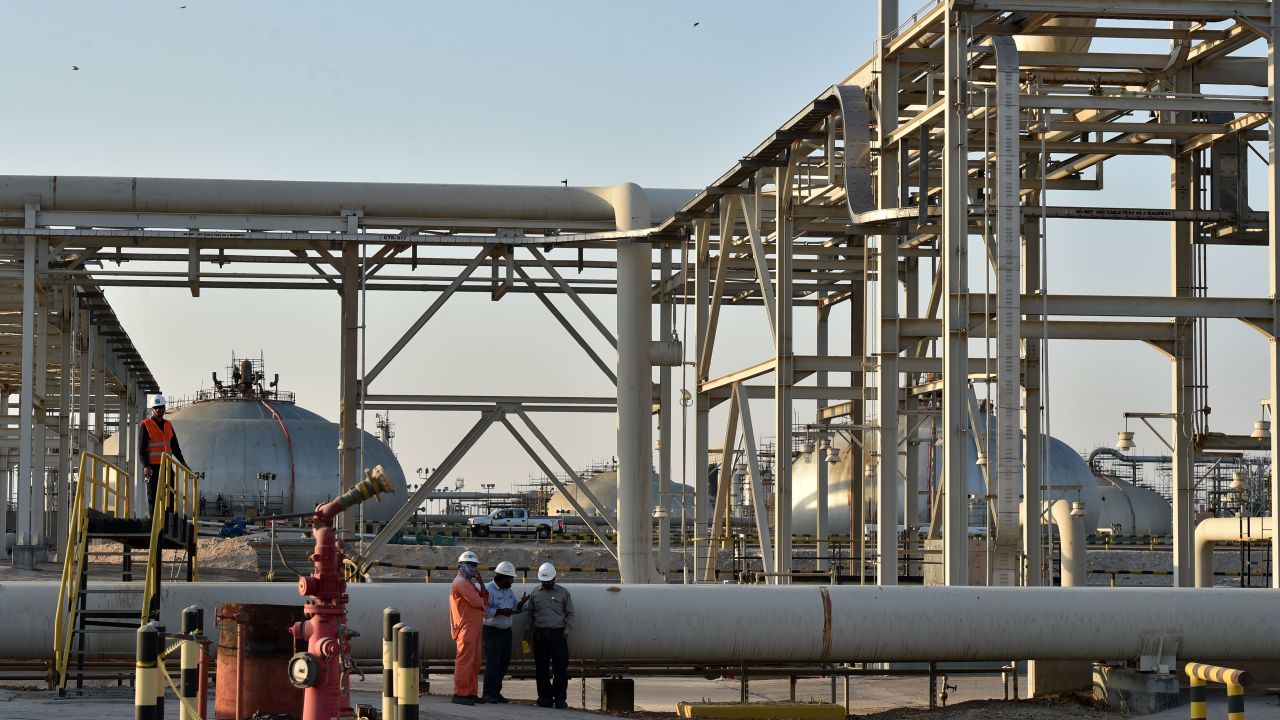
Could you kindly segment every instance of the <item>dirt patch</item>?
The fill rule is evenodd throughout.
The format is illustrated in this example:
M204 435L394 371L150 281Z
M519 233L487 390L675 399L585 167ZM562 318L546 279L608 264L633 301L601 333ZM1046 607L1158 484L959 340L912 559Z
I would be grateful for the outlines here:
M1067 719L1110 720L1123 716L1100 707L1086 696L1054 696L1021 701L977 700L964 702L934 710L915 708L898 709L857 716L869 720L895 720L899 718L916 717L943 720L1063 720Z

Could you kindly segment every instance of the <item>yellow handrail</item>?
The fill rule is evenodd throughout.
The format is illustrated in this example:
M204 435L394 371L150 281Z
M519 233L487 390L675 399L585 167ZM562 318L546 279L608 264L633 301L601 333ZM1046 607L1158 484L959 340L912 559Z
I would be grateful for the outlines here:
M70 655L71 631L75 624L79 601L80 583L86 560L88 523L90 510L112 517L121 518L130 517L132 510L132 481L129 473L100 455L84 452L77 473L75 495L70 509L68 537L63 559L63 567L55 616L55 658L59 688L65 687L66 673Z
M183 517L190 517L194 527L198 527L198 479L196 474L170 454L164 453L160 463L152 515L152 523L146 576L141 613L141 623L150 621L152 599L158 594L161 569L161 551L159 539L163 529L167 512L172 511ZM197 554L191 557L193 582L198 576Z

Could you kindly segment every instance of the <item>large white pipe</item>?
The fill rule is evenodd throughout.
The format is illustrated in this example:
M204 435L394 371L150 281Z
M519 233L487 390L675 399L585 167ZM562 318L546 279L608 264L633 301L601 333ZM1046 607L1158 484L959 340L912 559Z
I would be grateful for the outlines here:
M1056 500L1050 507L1050 515L1060 534L1061 560L1061 582L1063 587L1081 587L1087 584L1086 534L1083 509L1073 513L1073 503L1066 500Z
M1214 586L1214 552L1217 541L1270 540L1272 536L1274 526L1273 519L1268 517L1237 518L1207 518L1200 521L1195 530L1196 568L1196 588L1210 588Z
M618 485L617 500L618 556L621 581L630 584L652 582L657 575L653 555L650 488L652 469L652 362L650 356L652 333L652 253L650 244L641 242L619 244L617 252L617 425ZM650 208L643 190L634 184L618 185L606 196L614 210L617 229L624 231L649 227Z
M594 585L570 585L577 616L570 642L575 659L693 662L948 661L1031 659L1077 660L1134 659L1140 654L1144 636L1178 636L1180 656L1241 660L1280 660L1280 590L1145 588L1024 588L869 586ZM426 659L450 658L455 646L449 635L448 583L429 584L363 584L350 586L350 626L363 634L352 640L356 657L379 657L382 609L392 605L421 633ZM53 642L51 616L59 590L56 582L0 582L0 603L10 620L0 626L0 656L17 659L50 658ZM169 583L161 590L162 623L177 628L181 608L198 603L209 610L224 602L302 604L295 585L281 583ZM89 636L89 652L131 652L135 640L131 634ZM90 596L90 609L134 609L133 595L101 594ZM123 583L99 583L96 588L121 588ZM517 595L533 587L515 587Z
M292 181L121 177L47 176L0 176L0 209L20 210L33 198L38 198L41 211L63 211L293 215L339 215L345 210L362 210L367 217L490 219L501 217L552 222L596 222L612 224L616 217L611 199L618 187L559 187L437 184ZM664 220L693 196L694 190L636 189L647 202L654 219Z

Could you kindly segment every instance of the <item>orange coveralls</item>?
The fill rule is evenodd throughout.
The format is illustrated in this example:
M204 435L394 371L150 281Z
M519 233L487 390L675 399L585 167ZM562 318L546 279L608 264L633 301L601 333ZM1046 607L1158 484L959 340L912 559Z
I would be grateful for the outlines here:
M468 580L460 574L452 582L450 600L451 634L457 646L454 676L454 695L466 697L478 696L478 679L483 657L483 621L489 594L479 582Z

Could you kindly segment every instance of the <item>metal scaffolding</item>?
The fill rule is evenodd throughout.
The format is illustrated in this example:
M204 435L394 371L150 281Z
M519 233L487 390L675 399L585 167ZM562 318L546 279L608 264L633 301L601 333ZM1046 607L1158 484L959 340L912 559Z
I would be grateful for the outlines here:
M114 411L130 433L151 379L136 357L86 360L114 336L88 333L79 360L55 339L64 298L101 297L99 287L123 286L316 290L340 293L342 473L343 485L356 481L358 409L479 413L479 420L404 506L410 516L489 427L503 425L548 479L582 480L532 417L547 412L618 414L619 504L598 509L618 535L616 552L625 582L656 581L649 489L653 414L659 417L658 469L664 489L672 479L673 365L693 365L694 580L714 578L716 551L730 545L728 465L710 494L711 411L727 402L723 455L741 446L753 498L763 498L758 434L774 436L772 518L757 504L755 521L771 581L790 581L795 403L817 401L813 425L852 428L850 496L832 499L820 481L818 507L849 503L850 528L832 528L819 511L819 542L837 531L863 538L862 475L876 477L874 578L887 585L899 578L899 526L916 531L921 488L933 487L933 471L908 450L922 421L936 419L942 452L929 535L941 537L946 583L968 584L969 447L976 439L973 384L991 384L993 453L985 462L995 584L1041 584L1043 536L1045 355L1049 340L1145 342L1170 364L1171 480L1175 585L1193 584L1193 481L1198 460L1221 450L1280 451L1280 432L1263 439L1209 429L1204 325L1208 319L1235 318L1270 338L1270 398L1280 393L1276 289L1280 279L1280 236L1269 219L1277 206L1275 12L1269 0L953 0L931 2L902 23L897 0L880 0L874 57L804 107L707 187L694 191L644 190L628 183L603 189L0 176L0 231L22 320L22 346L6 384L18 395L19 521L24 543L39 542L28 517L42 431L52 357L109 378L118 400L89 402L89 382L61 393L59 420L80 417L79 443L67 428L69 454ZM422 394L385 389L375 381L459 291L545 308L618 392L594 396ZM1166 224L1171 230L1170 292L1162 296L1054 295L1047 288L1046 222L1057 218ZM1170 208L1050 205L1050 190L1105 190L1105 161L1140 155L1170 158ZM362 374L357 352L363 294L379 291L429 298L416 322ZM1211 244L1265 247L1272 289L1267 297L1207 297L1204 249ZM731 306L752 306L766 357L718 359L730 371L711 374L721 320ZM1268 143L1268 208L1247 207L1248 143ZM1090 47L1097 38L1168 42L1168 53L1102 52ZM848 303L850 348L829 347L831 310ZM611 328L582 298L616 295L618 314ZM970 282L970 257L983 258L995 283L989 293ZM814 321L818 340L813 355L795 347L797 323ZM696 326L682 348L673 326L683 304ZM772 413L753 417L751 400L772 400ZM994 343L995 354L975 353L974 343ZM851 559L859 568L863 543L854 541ZM1272 478L1271 515L1280 514Z

